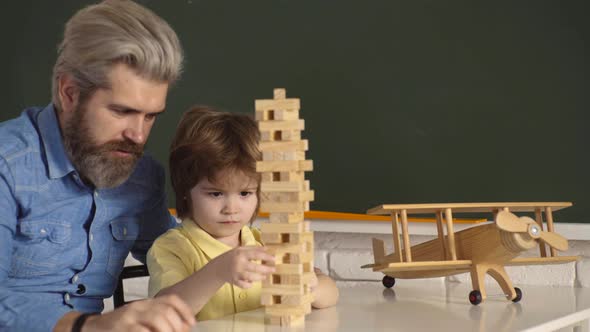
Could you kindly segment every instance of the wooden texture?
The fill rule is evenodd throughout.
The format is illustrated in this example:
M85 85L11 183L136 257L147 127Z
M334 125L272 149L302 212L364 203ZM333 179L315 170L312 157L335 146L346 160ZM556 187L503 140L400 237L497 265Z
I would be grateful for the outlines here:
M265 306L265 323L286 326L303 324L305 315L311 312L311 303L313 299L310 284L315 278L313 267L313 233L309 231L309 223L304 221L304 211L309 210L309 202L314 200L314 191L310 189L310 183L305 178L304 172L313 170L312 160L305 160L305 152L308 148L308 140L301 140L301 132L304 128L304 120L298 118L299 99L286 99L286 91L282 89L274 89L274 100L257 100L255 104L258 127L261 133L261 141L259 147L262 152L262 161L257 161L256 170L261 173L260 202L260 210L269 213L269 222L261 225L261 236L268 253L275 257L276 271L262 282L261 304Z
M368 210L366 214L373 214L378 215L389 214L393 211L407 210L409 214L433 214L437 211L444 210L450 208L456 213L464 213L491 212L507 207L513 212L534 212L536 208L541 208L550 207L555 211L572 206L572 202L497 202L495 203L444 203L422 204L385 204L374 207Z
M553 219L552 214L554 210L572 206L567 202L550 202L514 203L402 204L393 204L381 205L368 211L369 214L391 214L394 253L387 255L383 241L374 238L373 243L374 264L366 264L362 268L369 268L395 278L406 279L438 277L469 272L471 276L473 290L480 291L482 302L487 297L484 281L486 275L490 275L499 285L508 299L513 300L517 298L516 292L504 267L508 265L531 265L568 263L577 260L575 256L557 257L555 253L556 249L567 250L567 240L553 232ZM434 214L437 224L438 238L409 247L409 240L406 236L407 230L407 215L412 213L419 214ZM480 225L457 232L453 230L454 214L454 212L488 212L493 214L497 223ZM540 247L540 257L524 258L516 258L522 252L536 247ZM524 216L520 218L511 213L515 211L535 212L536 220ZM398 229L398 214L400 214L404 247L400 249ZM545 257L544 243L543 239L550 245L551 257ZM547 232L543 231L542 210L547 222Z

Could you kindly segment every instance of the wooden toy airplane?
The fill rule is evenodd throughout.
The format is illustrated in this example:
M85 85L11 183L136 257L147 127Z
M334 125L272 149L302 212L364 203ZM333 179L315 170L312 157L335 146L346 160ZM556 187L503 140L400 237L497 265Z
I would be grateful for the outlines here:
M373 239L374 264L365 265L361 268L371 268L375 271L384 273L383 285L390 289L395 283L395 278L406 279L438 277L470 272L473 289L469 295L469 300L474 306L486 299L484 281L486 273L496 280L508 299L518 303L522 297L522 291L518 288L514 288L505 270L505 266L567 263L578 260L577 256L556 256L555 250L568 250L568 240L553 232L553 219L552 212L573 205L567 202L531 203L453 203L431 204L391 204L378 206L369 210L367 214L390 214L392 218L394 250L392 254L386 255L383 240ZM409 214L431 214L436 214L438 238L410 247L407 221ZM495 222L478 225L453 233L453 212L470 213L489 212L493 213ZM540 249L540 257L516 258L520 253L538 245ZM510 212L535 212L535 220L526 216L519 217ZM547 225L547 231L543 230L543 211ZM550 257L547 257L545 244L550 245ZM443 212L446 223L446 236L443 227ZM399 230L399 220L401 216L402 235ZM403 250L400 240L400 234L403 238Z

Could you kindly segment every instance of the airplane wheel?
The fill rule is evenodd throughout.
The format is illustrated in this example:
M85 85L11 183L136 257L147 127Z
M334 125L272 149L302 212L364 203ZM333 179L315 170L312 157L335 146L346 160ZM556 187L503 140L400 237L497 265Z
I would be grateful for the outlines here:
M395 284L395 278L391 277L386 275L386 276L383 277L382 282L384 286L384 287L388 288L392 288Z
M522 298L522 292L520 288L516 287L515 286L516 298L512 300L515 303L519 302Z
M480 304L482 301L482 296L480 291L478 290L474 290L469 293L469 300L471 304L476 305Z

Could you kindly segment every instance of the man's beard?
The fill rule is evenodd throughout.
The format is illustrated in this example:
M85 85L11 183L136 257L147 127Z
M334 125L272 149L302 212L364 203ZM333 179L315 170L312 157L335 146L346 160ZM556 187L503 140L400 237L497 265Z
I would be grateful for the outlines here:
M85 116L86 113L85 104L77 108L72 116L63 129L63 134L65 150L74 166L86 182L89 182L97 188L113 188L119 186L127 180L134 170L137 162L143 156L143 145L139 145L129 140L121 141L110 141L100 145L95 144L91 136L90 124ZM116 157L111 153L115 151L123 151L129 153L131 156L123 157Z

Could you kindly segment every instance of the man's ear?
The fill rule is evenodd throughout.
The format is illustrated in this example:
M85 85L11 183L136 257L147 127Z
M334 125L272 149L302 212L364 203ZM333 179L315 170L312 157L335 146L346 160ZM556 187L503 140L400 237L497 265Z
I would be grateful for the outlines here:
M58 96L60 100L62 111L68 113L75 109L79 101L79 95L80 97L79 89L74 80L70 75L66 74L61 75L58 81Z

